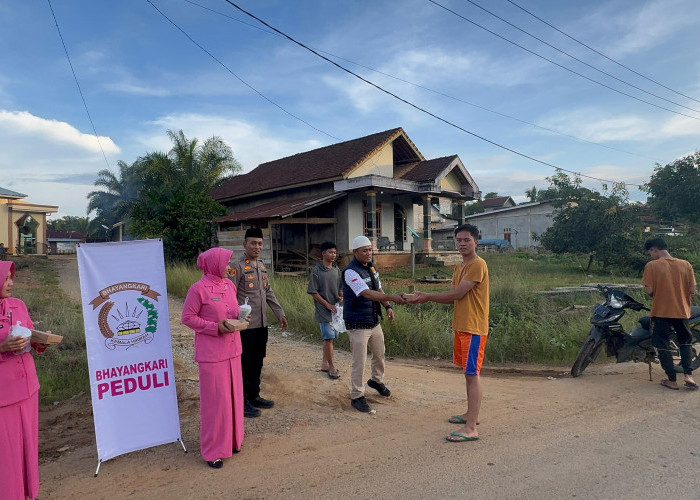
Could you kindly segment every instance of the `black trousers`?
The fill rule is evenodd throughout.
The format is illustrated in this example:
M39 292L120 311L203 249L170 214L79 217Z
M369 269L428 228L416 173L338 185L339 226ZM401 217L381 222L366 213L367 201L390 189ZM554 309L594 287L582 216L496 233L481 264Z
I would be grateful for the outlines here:
M254 399L260 395L260 384L263 361L266 355L266 346L268 339L268 327L247 329L240 332L242 344L242 355L241 359L244 390L244 396L246 400Z
M692 336L690 331L688 319L651 317L652 339L652 343L657 350L658 357L661 365L667 376L670 381L676 381L676 373L669 345L671 327L675 330L679 347L681 358L681 364L684 374L691 375L692 371L690 364L692 356L691 341Z

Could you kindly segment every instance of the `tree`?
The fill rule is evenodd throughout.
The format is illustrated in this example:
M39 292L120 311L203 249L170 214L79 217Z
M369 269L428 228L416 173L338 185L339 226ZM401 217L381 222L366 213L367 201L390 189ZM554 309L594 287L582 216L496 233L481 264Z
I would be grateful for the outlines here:
M664 166L657 164L649 182L644 185L642 189L649 193L648 205L659 219L674 221L680 220L695 223L700 223L700 206L698 202L700 194L700 150Z
M495 198L499 197L499 194L496 192L489 192L484 195L484 199L488 199Z
M47 221L47 228L52 230L71 231L84 231L89 232L90 222L89 217L64 216L60 218Z
M117 175L107 169L100 170L94 185L104 189L90 192L87 196L89 201L87 210L88 214L95 212L95 216L90 226L92 232L104 226L111 227L116 223L128 221L131 209L138 197L143 182L140 165L138 161L130 165L122 161L118 162L119 171Z
M587 254L589 258L587 272L595 260L605 269L611 265L627 267L638 259L642 241L642 224L636 207L628 203L628 193L623 184L616 184L608 195L604 194L580 186L580 180L570 179L564 172L559 172L549 180L550 186L546 191L560 197L553 200L557 211L552 225L541 237L541 243L547 249L555 253L572 253Z
M525 193L531 203L532 202L538 201L538 191L535 185L533 185L531 189L526 190Z
M168 154L151 153L137 160L139 174L143 182L137 199L131 207L131 230L140 237L162 237L167 260L192 260L197 254L210 246L213 234L212 219L226 213L225 207L212 199L209 193L223 181L240 172L241 167L234 157L231 149L219 137L213 137L200 144L196 139L188 140L182 131L177 132L167 131L174 145Z

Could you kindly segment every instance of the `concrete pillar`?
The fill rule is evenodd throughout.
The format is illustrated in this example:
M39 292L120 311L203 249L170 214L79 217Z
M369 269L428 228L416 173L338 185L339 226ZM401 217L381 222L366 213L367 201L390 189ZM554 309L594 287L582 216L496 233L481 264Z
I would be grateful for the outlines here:
M465 201L463 200L457 200L456 204L457 204L457 214L458 225L462 226L465 222Z
M423 235L423 252L431 252L432 250L431 239L432 241L431 232L431 201L432 197L429 195L424 195L423 198L423 220L424 224Z
M377 212L376 191L372 190L365 191L367 198L367 223L368 233L367 237L371 240L373 250L377 250Z

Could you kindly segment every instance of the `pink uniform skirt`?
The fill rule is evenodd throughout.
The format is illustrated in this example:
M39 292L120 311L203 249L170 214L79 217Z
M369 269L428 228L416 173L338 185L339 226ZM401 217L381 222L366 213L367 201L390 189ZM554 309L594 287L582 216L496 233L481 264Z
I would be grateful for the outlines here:
M2 489L0 496L4 499L12 500L16 499L37 498L39 491L38 440L38 391L28 398L8 406L0 407L0 484Z

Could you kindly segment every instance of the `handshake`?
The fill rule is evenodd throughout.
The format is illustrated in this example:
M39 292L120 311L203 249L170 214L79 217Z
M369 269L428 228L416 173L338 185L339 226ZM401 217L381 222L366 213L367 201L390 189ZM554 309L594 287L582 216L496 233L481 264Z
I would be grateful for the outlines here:
M407 293L402 293L390 295L388 299L397 304L419 304L427 302L429 299L429 294L424 292L416 291L411 291Z
M419 304L424 303L428 301L428 294L424 292L416 291L412 291L408 293L404 293L400 294L404 299L406 304Z

